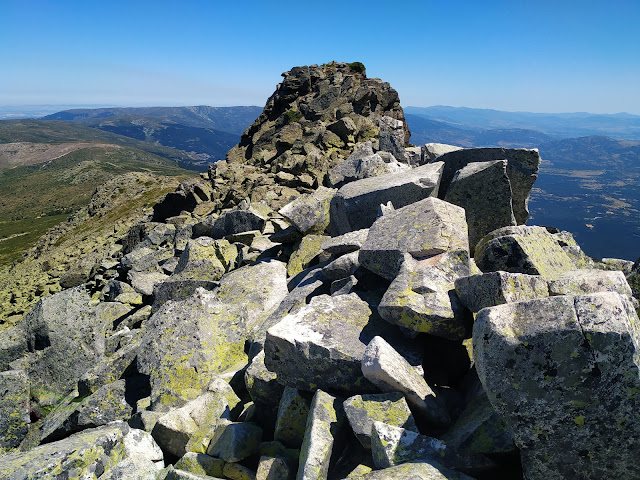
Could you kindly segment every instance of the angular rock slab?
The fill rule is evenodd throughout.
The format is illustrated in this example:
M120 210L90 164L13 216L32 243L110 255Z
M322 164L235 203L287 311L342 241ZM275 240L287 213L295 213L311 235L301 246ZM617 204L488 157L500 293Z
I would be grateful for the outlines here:
M428 163L433 161L446 153L464 149L461 147L439 143L425 143L421 148L421 161L424 163Z
M490 469L496 465L485 456L470 453L463 450L459 450L447 445L441 440L380 422L374 422L371 435L373 460L377 468L386 468L417 460L437 462L448 468L471 474L479 473Z
M302 239L297 248L292 254L287 265L287 276L292 277L300 273L305 269L310 266L312 261L323 252L321 246L329 237L321 235L306 235Z
M148 450L138 448L140 444L137 434L138 430L132 429L125 423L119 422L105 426L81 432L63 440L39 446L27 452L21 452L7 455L0 457L0 478L7 479L48 478L96 478L96 473L108 471L126 458L134 458L139 455L154 462L162 461L162 457L158 458L156 449Z
M137 361L139 371L150 376L152 391L152 409L164 410L173 405L182 405L187 400L195 398L216 375L239 363L245 363L247 359L244 349L244 344L254 331L261 331L262 323L287 294L285 267L282 262L270 261L234 270L221 279L220 285L213 293L200 290L186 300L165 303L147 322Z
M322 250L329 254L336 255L341 255L359 250L366 240L368 233L368 229L361 229L363 230L358 230L334 237L324 242L321 246Z
M19 358L23 357L27 352L27 343L24 331L20 326L15 326L8 329L6 329L0 333L0 372L3 371L10 370L10 363Z
M410 462L380 470L370 472L361 476L354 477L354 479L361 480L474 480L473 478L461 473L442 467L436 461L429 463L421 461L422 462Z
M388 116L384 116L379 119L378 125L380 130L379 137L379 147L381 151L388 152L390 153L399 161L407 163L408 159L405 149L404 132L404 123L401 121Z
M414 408L418 415L437 425L447 425L450 421L449 414L441 405L435 394L423 378L398 352L381 337L376 336L367 346L362 359L361 367L363 375L385 393L401 392L405 397L409 405Z
M0 372L0 455L10 450L19 446L21 442L28 433L30 421L29 406L29 387L27 376L23 370L11 370Z
M507 173L511 186L513 202L513 210L516 221L519 225L525 223L528 218L529 214L527 205L530 191L537 177L541 159L537 149L476 148L458 150L446 153L437 158L438 162L444 162L444 166L439 194L439 198L444 198L456 172L471 163L507 159Z
M255 230L263 231L266 221L263 215L251 206L248 210L235 210L227 212L218 217L213 224L211 232L208 236L216 239L220 239L226 236L243 232Z
M601 292L615 292L632 299L632 291L622 271L609 271L589 269L583 269L581 270L568 271L561 274L555 279L548 282L549 290L549 295L578 295Z
M314 391L318 388L345 394L376 391L374 387L363 377L360 365L366 346L362 339L367 335L363 331L370 322L371 312L368 305L355 294L332 297L323 294L313 298L309 304L302 307L295 313L287 315L279 323L268 330L264 348L265 352L265 364L268 369L276 373L279 381L288 386L302 390Z
M299 391L290 387L285 387L284 391L280 400L274 434L274 439L291 448L299 448L304 440L304 427L306 423L310 408L310 400L301 395Z
M477 266L484 272L503 271L515 273L522 273L541 276L545 279L552 279L564 272L575 269L575 265L567 255L551 233L543 227L535 226L521 226L505 227L496 230L485 236L476 246L474 256Z
M31 353L27 358L25 369L28 373L32 397L36 397L39 403L44 404L54 403L61 397L74 390L80 377L104 357L106 333L110 331L114 321L129 312L132 308L116 302L105 302L94 306L90 306L90 296L83 287L77 287L41 299L25 317L20 325L25 333L28 348Z
M560 296L487 308L478 314L474 328L474 356L479 376L496 411L505 418L520 449L524 473L527 479L605 478L635 478L640 476L640 457L636 454L640 447L640 338L637 315L625 307L625 298L615 293L598 293L584 296Z
M256 425L247 422L241 423L220 421L214 428L213 437L207 450L207 454L217 458L223 459L227 462L238 462L252 455L258 451L259 446L263 433L262 429Z
M547 282L537 275L532 275L498 271L482 274L471 275L455 280L455 288L461 303L474 313L478 312L483 308L509 303L547 297L549 293Z
M180 257L174 272L174 276L178 275L182 278L187 278L193 280L201 280L216 281L220 279L225 272L232 268L237 254L237 248L225 240L215 240L209 237L202 236L189 241L186 248Z
M126 387L126 380L122 379L117 381L104 385L91 395L83 400L74 410L69 410L66 418L62 420L56 429L49 435L42 439L46 442L61 439L73 433L90 428L104 425L116 421L127 421L133 413L133 408L125 401Z
M283 458L262 456L259 461L258 468L256 474L256 480L270 480L281 479L285 480L291 477L292 473L287 461Z
M461 448L473 453L484 454L498 454L515 452L516 448L513 438L505 422L492 406L487 396L484 394L479 396L470 402L460 416L447 432L442 436L442 440L448 445L457 448Z
M211 477L222 477L225 462L224 460L215 458L205 454L192 452L188 452L175 464L175 468L180 470L199 475L207 475Z
M340 188L331 203L331 229L332 235L340 235L351 231L368 228L374 223L377 217L379 205L391 202L397 209L429 197L437 195L439 182L443 164L434 163L403 172L368 178L349 183Z
M326 480L335 440L345 423L344 411L340 400L333 396L321 390L317 390L312 402L307 422L303 444L300 452L298 473L296 479L301 480Z
M365 243L360 250L359 260L362 266L388 280L393 280L399 273L407 254L416 259L425 259L449 251L460 251L469 253L467 227L464 209L436 198L428 198L389 213L380 218L371 226Z
M479 240L492 231L502 227L516 225L516 221L513 213L511 185L506 172L507 166L507 160L498 160L489 162L476 162L469 164L456 172L446 193L444 200L465 209L469 235L469 242L471 254Z
M337 190L320 186L316 191L311 194L302 195L279 210L279 213L291 222L297 230L304 234L322 234L329 225L329 209L331 201Z
M353 396L344 401L343 405L345 413L353 431L360 442L366 448L371 448L371 431L374 421L378 421L412 431L418 432L415 420L401 392L380 394L370 394Z
M380 154L374 153L371 146L371 142L366 142L362 147L357 149L344 161L337 165L329 171L329 184L334 187L339 188L348 183L367 178L389 174L396 173L402 170L407 170L411 167L405 164L397 162L393 156L388 154L393 160L387 162Z
M470 336L471 317L468 311L460 302L454 288L454 281L459 277L469 275L471 271L469 258L465 250L445 253L420 261L408 257L403 264L399 273L388 288L378 306L378 312L382 318L393 324L406 328L414 332L421 332L453 340L461 340Z

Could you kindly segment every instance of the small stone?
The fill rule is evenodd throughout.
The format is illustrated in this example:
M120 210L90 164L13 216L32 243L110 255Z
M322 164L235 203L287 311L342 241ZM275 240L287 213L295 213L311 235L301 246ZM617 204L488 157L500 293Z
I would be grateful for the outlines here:
M399 392L403 393L408 403L422 416L430 422L439 425L446 425L450 423L449 413L442 407L435 394L426 382L396 350L381 337L374 337L367 346L362 358L361 367L363 375L384 392Z
M284 480L289 479L292 473L286 460L282 458L278 458L262 456L259 461L258 469L255 476L256 480Z
M256 473L248 468L244 466L237 463L226 463L223 470L223 474L227 479L234 480L256 480Z
M439 462L447 468L467 473L471 475L489 470L496 465L485 456L471 453L453 448L440 440L401 428L385 424L381 422L374 422L371 436L373 460L377 468L386 468L417 460Z
M394 393L359 395L348 398L343 404L345 413L353 431L360 442L366 448L371 448L371 430L374 421L378 421L391 425L404 428L411 431L418 432L413 416L401 392Z
M321 390L317 390L312 402L310 411L307 421L305 434L300 455L299 467L297 480L326 480L334 442L345 422L344 414L341 403L337 398Z
M327 228L329 224L329 209L331 201L337 190L320 186L314 193L302 195L281 209L277 212L290 221L302 234L322 234Z
M331 262L323 268L322 272L327 279L332 280L338 280L350 277L356 271L360 264L358 259L359 255L358 252L352 252L347 254L346 254L339 257L335 260Z
M291 448L300 448L304 437L306 423L310 407L311 401L294 388L286 387L285 388L279 403L277 419L275 426L274 439Z
M263 432L261 428L256 425L248 423L236 423L225 421L219 421L215 427L207 453L212 456L230 462L238 462L256 453L262 438Z
M331 296L346 295L350 294L355 286L358 282L357 278L352 275L348 277L338 280L336 280L331 283L330 292Z

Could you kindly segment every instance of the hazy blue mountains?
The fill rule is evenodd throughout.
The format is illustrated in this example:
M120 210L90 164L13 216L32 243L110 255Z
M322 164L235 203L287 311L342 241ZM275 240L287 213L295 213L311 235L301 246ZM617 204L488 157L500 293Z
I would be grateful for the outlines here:
M617 139L640 140L640 116L623 113L612 114L566 113L553 114L522 112L509 112L487 109L478 109L462 107L436 106L429 107L405 107L405 114L417 115L438 121L446 122L466 129L475 128L483 130L494 129L516 129L535 130L556 137L564 138L597 135L609 136Z
M158 107L75 109L62 111L43 117L47 120L59 120L114 133L132 138L181 150L191 154L193 168L205 169L209 163L225 158L226 152L238 142L241 135L260 113L263 108L250 106L226 107L192 106L194 107Z

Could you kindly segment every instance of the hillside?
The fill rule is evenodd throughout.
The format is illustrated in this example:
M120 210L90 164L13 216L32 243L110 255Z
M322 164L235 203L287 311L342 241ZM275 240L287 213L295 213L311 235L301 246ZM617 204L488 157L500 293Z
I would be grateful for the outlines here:
M184 107L133 107L111 108L79 109L72 109L59 112L43 117L44 120L62 120L79 124L88 124L95 120L102 120L124 116L133 117L154 118L161 122L172 122L192 127L212 129L237 135L241 135L246 129L258 116L262 111L261 107L251 106L216 107L206 106L186 106Z
M68 142L92 142L105 143L135 148L172 161L177 166L188 168L193 161L198 159L182 151L159 145L155 145L147 142L100 130L58 121L24 119L22 120L8 120L0 121L0 144L23 142L58 144Z
M115 176L129 172L146 172L158 175L183 177L194 174L178 167L174 162L148 152L125 146L109 144L96 144L78 143L76 149L43 163L28 165L29 160L22 160L25 165L8 168L0 168L0 243L0 267L5 266L18 259L45 231L66 218L71 213L86 205L97 187ZM72 148L67 144L67 150Z
M89 127L173 148L187 152L193 157L192 163L194 168L206 169L208 163L225 158L226 152L239 142L240 136L262 111L260 107L219 107L198 106L194 107L164 107L79 109L63 111L43 117L47 120L59 120Z

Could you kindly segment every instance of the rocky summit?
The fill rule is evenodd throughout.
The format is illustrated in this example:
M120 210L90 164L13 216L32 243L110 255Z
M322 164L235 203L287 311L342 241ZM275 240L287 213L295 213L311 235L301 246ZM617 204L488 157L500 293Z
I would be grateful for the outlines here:
M14 480L35 478L320 480L325 479L640 479L640 322L637 317L639 264L612 259L597 261L585 255L569 233L549 227L526 225L528 195L538 175L540 158L536 149L461 149L444 145L411 146L397 92L380 80L367 78L363 64L333 63L292 68L238 144L200 179L185 181L101 253L100 268L65 272L60 291L47 293L15 326L0 332L0 477Z

